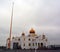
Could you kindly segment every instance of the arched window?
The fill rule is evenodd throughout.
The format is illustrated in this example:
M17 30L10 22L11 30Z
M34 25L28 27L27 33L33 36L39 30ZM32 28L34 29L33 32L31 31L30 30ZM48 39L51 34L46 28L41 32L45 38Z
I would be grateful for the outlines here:
M38 43L38 46L40 46L40 43Z
M30 41L32 39L29 38L28 40Z
M37 47L37 43L35 43L36 45Z
M22 45L25 46L25 43Z
M33 45L34 47L34 42Z
M20 41L20 38L17 40Z
M29 46L31 46L31 43L29 43Z

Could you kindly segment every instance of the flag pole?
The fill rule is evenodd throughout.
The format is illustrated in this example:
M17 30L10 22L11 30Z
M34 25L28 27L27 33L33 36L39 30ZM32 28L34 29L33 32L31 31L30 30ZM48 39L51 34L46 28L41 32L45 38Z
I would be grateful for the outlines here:
M11 42L12 30L12 24L13 18L13 14L14 2L12 2L12 7L11 18L10 27L10 31L9 36L10 34L9 44L9 48L11 48L10 45L11 47Z

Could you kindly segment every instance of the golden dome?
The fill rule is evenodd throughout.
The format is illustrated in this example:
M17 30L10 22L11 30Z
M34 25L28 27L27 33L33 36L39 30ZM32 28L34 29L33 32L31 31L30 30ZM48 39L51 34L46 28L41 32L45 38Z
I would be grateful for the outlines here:
M31 30L30 29L29 33L35 33L35 31L32 27Z

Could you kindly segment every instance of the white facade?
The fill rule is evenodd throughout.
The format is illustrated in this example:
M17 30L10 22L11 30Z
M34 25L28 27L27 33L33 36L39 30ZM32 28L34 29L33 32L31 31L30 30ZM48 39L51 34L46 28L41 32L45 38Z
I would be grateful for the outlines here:
M38 48L43 46L44 48L44 46L47 47L48 46L47 41L47 39L43 33L43 35L39 35L35 34L35 32L32 28L29 33L30 34L26 36L26 34L25 33L21 33L23 34L19 37L13 37L12 39L10 48L13 49L14 49L14 45L17 49L18 47L19 46L23 49L38 49ZM8 47L8 40L7 42L7 49Z

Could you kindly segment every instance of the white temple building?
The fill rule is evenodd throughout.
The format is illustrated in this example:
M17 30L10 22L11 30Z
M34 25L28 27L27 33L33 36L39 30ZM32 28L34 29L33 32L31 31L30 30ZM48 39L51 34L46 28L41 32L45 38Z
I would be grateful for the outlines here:
M48 45L47 37L43 34L42 35L38 35L36 34L34 29L32 28L31 28L28 35L27 35L24 33L22 33L20 37L12 37L10 48L13 49L21 48L22 49L38 49L40 47L47 47ZM6 45L8 49L9 47L9 37L7 40L7 45Z

